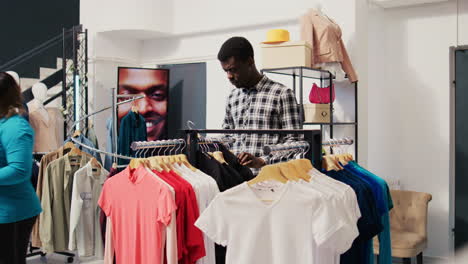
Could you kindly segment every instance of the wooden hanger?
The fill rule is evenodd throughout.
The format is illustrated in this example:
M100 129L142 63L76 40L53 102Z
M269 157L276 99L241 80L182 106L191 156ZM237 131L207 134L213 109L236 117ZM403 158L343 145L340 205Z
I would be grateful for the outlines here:
M326 171L330 171L332 170L337 171L341 170L340 166L339 166L331 155L325 155L327 156L323 156L322 161L322 166Z
M153 158L150 158L148 159L149 163L149 168L153 170L155 170L162 173L163 169L160 165L157 160Z
M287 161L292 164L302 171L306 173L313 169L313 166L309 159L297 159L295 160L293 160Z
M283 174L279 167L276 163L272 165L267 165L263 167L262 168L260 172L256 177L249 181L248 182L249 185L253 185L260 182L271 180L275 180L282 183L286 183L288 180Z
M132 102L131 111L135 113L138 113L138 108L135 104L135 100L133 101Z
M180 155L176 155L180 158L181 163L187 167L191 170L195 172L196 170L197 172L197 168L196 168L190 164L185 154L178 154Z
M348 153L346 153L345 156L346 161L349 162L354 160L354 158L352 154Z
M295 181L299 181L301 178L299 177L299 173L295 166L290 163L285 162L283 163L279 163L278 165L283 175L289 180Z
M91 157L90 163L91 161L91 165L94 169L95 168L99 169L103 167L101 165L97 160L97 159L93 157L92 159Z
M332 159L333 159L336 165L339 169L340 170L344 170L344 168L340 163L340 162L339 158L337 154L333 155L332 154Z
M83 154L81 150L77 147L74 144L73 146L75 147L72 147L68 154L71 156L82 156Z
M156 161L162 169L163 170L167 172L169 172L171 170L168 165L163 158L163 156L155 156L148 159L152 160L150 159L155 159Z
M168 156L168 159L170 164L174 164L177 163L177 159L176 155L172 155Z
M74 134L71 136L74 138L79 137L81 135L81 131L79 130L75 130Z
M348 162L348 160L346 158L346 154L339 154L335 155L338 162L342 164L342 165L346 165Z
M131 160L128 166L131 168L129 169L136 169L142 165L146 167L149 167L145 165L147 165L147 160L142 158L135 158Z
M288 161L288 163L295 167L297 174L298 172L298 177L308 182L309 182L312 177L308 174L309 171L313 169L313 167L310 161L306 159L297 159L299 160L294 160Z
M71 149L76 148L75 144L71 141L68 142L67 141L63 147L64 151L66 149Z
M224 158L223 153L220 151L216 151L212 153L212 156L219 162L223 164L228 164Z

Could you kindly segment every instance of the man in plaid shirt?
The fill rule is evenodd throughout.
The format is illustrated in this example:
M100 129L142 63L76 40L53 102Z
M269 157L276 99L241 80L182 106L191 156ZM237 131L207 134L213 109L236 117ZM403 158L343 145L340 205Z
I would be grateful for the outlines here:
M227 100L223 129L302 129L302 123L299 108L293 91L261 74L257 69L255 65L253 48L249 41L242 37L232 37L223 44L218 54L218 59L228 78L235 87L231 92ZM250 167L256 175L260 168L268 163L268 157L263 155L263 146L281 143L287 140L293 140L292 137L282 137L278 135L236 134L232 136L236 139L233 149L241 164Z

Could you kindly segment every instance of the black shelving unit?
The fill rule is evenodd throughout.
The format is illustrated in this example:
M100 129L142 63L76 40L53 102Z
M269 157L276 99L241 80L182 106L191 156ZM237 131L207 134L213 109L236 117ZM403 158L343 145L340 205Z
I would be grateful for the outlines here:
M303 82L304 78L309 79L320 80L321 86L323 88L323 81L328 81L331 88L333 85L333 75L329 71L304 67L291 67L281 68L263 69L261 70L262 74L266 73L271 74L283 75L292 77L294 94L297 96L296 90L299 89L299 97L300 113L303 118L304 116L303 88ZM320 125L320 129L323 133L324 126L330 126L330 138L334 138L334 126L354 126L355 133L354 137L355 143L355 159L358 160L358 92L358 83L354 82L354 92L355 102L354 106L355 114L355 122L334 122L334 113L333 102L330 102L330 122L322 123L308 123L304 122L303 125ZM299 78L299 87L296 87L296 78ZM333 89L330 89L330 98L332 98Z

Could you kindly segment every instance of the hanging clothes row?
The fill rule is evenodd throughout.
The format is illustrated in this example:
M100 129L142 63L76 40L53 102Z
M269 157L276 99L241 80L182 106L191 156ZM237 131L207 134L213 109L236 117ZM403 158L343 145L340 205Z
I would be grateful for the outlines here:
M194 226L195 221L219 191L216 181L211 177L189 164L185 155L154 156L132 159L126 169L106 180L98 203L107 217L105 263L112 263L114 251L116 263L182 263L197 263L210 264L215 263L214 243L202 234L200 230ZM142 157L142 149L152 152L157 148L159 153L162 148L169 149L172 154L184 141L177 140L168 145L166 141L153 142L153 146L137 148L136 157ZM140 241L139 245L135 246L133 241Z
M393 206L388 187L384 180L369 172L354 162L351 153L324 156L324 173L312 167L309 160L301 159L265 166L257 177L219 194L197 220L196 225L216 243L226 246L228 251L226 263L373 263L372 238L378 234L380 251L379 259L380 263L391 263L391 254L388 212ZM299 158L285 151L279 160L283 161L288 158ZM352 144L353 140L345 139L333 143ZM302 215L300 219L294 218L294 225L290 224L292 216ZM243 224L234 219L243 219Z
M352 155L335 147L341 146L343 142L338 142L335 140L331 140L323 145L329 145L337 150L339 154L329 155L324 156L323 161L323 170L326 175L336 180L344 183L350 186L355 192L357 196L362 215L358 222L359 236L353 243L352 247L345 253L341 257L341 263L374 263L373 244L373 238L378 234L377 242L379 249L379 254L378 259L380 264L391 264L392 261L389 212L393 207L393 203L389 188L385 180L370 172L353 160Z
M320 177L311 176L313 168L309 159L296 159L263 167L256 177L216 196L213 201L197 220L196 225L215 242L227 247L226 263L336 263L334 259L339 259L339 255L349 249L353 241L358 235L356 222L360 216L360 212L354 192L349 187L326 176ZM243 219L241 223L238 219Z
M43 156L40 162L36 192L40 200L43 211L35 223L31 237L32 246L41 248L44 253L57 252L63 252L77 250L80 256L94 256L102 259L103 253L103 244L94 242L101 240L99 230L95 229L98 212L97 202L103 182L108 172L102 168L99 154L84 147L83 151L73 143L70 137L62 147ZM93 143L76 130L73 140L77 142L82 142L94 147Z

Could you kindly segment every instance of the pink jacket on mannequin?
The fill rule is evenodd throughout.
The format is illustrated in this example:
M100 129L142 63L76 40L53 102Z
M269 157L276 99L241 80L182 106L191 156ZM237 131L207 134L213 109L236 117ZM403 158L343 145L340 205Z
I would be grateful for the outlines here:
M355 83L358 79L357 75L352 65L349 57L341 37L343 36L340 27L333 20L313 9L310 9L307 13L300 18L301 39L306 41L312 46L312 59L311 57L312 67L318 63L336 62L340 62L343 70L348 76L349 80Z

